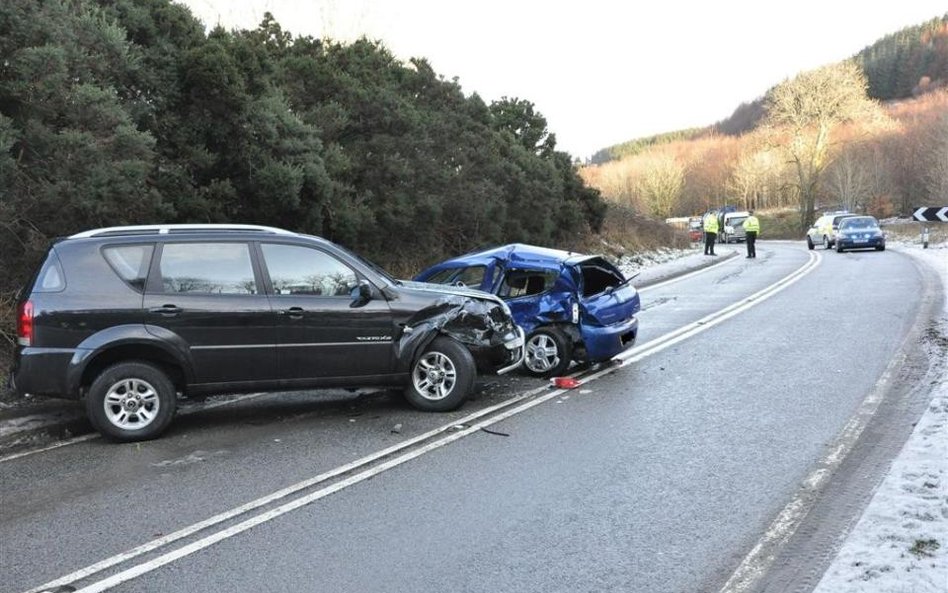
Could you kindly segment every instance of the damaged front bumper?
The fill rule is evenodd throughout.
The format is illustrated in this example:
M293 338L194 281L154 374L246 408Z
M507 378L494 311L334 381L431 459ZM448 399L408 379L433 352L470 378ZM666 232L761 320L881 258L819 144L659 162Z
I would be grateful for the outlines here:
M404 289L411 289L429 294L434 293L440 296L428 306L415 312L402 326L403 330L396 340L397 352L400 368L407 369L428 344L440 334L458 341L468 349L475 361L478 371L493 374L507 373L519 367L525 356L525 333L514 321L506 304L495 296L482 293L460 294L439 290L432 290L429 286L416 283L405 283Z

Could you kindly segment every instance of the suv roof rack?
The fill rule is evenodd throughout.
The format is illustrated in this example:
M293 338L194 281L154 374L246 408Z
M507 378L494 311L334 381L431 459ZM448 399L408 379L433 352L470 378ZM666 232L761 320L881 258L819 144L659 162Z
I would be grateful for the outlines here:
M139 225L108 227L90 230L71 235L70 239L86 238L108 236L137 235L164 234L210 231L235 231L240 232L249 231L262 232L285 235L295 235L296 233L281 228L257 225L239 224L167 224L165 225Z

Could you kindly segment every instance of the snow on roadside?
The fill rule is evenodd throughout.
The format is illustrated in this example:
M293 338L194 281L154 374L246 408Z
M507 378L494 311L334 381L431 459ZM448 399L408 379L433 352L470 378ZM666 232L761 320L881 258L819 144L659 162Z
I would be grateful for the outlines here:
M948 589L948 367L945 367L936 385L931 403L886 475L859 521L813 593L945 593ZM889 246L924 261L939 273L948 295L948 244L942 243L924 251L917 243L893 244ZM948 296L940 322L939 340L948 340Z
M619 260L618 264L621 271L628 276L649 267L665 264L695 253L695 250L691 248L684 249L674 248L659 248L654 250L642 252L631 255L622 256Z

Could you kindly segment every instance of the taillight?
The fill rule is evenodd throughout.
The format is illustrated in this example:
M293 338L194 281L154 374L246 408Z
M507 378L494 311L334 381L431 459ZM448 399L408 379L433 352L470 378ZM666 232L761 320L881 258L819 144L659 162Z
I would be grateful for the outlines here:
M33 338L33 319L34 309L31 301L25 301L19 305L17 319L18 319L17 328L18 344L25 346L31 346Z

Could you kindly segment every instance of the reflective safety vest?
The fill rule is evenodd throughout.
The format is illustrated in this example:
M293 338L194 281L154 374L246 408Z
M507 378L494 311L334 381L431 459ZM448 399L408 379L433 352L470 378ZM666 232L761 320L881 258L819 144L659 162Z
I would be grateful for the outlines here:
M717 219L716 215L712 214L707 214L704 219L704 231L710 233L717 233L719 228Z
M744 221L743 226L744 230L748 232L752 232L759 233L760 229L760 224L758 218L755 216L751 215Z

